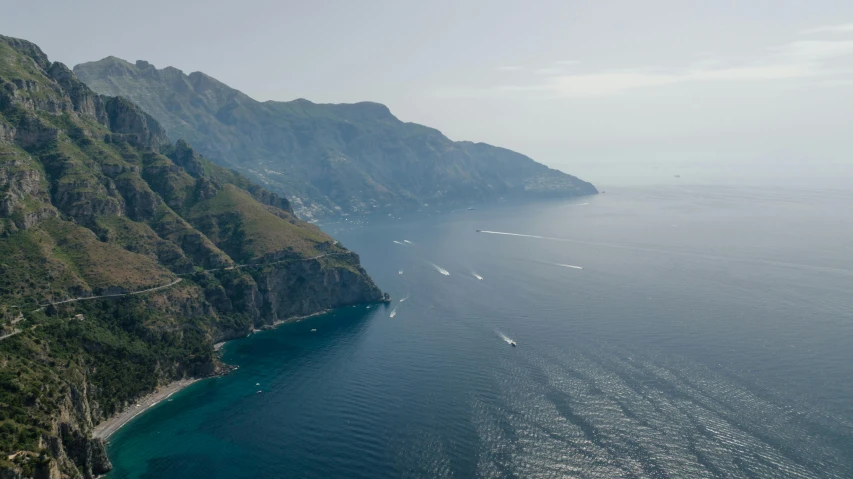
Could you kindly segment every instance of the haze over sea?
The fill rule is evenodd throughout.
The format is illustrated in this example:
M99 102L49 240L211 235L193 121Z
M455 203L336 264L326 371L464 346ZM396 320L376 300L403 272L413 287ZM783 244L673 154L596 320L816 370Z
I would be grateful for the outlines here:
M408 477L734 477L853 478L853 199L848 192L671 186L614 190L595 197L464 211L362 225L328 225L325 229L357 253L378 285L394 297L392 305L348 308L228 343L223 360L241 367L229 376L201 381L140 416L112 437L108 449L115 468L109 478ZM476 229L541 237L476 233Z

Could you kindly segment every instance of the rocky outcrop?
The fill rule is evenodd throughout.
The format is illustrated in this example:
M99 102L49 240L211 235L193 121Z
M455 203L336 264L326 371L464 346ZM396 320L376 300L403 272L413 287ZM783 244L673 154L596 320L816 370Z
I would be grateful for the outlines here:
M107 120L106 125L115 133L125 135L131 135L135 137L138 145L150 148L156 149L163 145L171 142L162 127L152 117L124 98L118 97L109 97L104 104Z
M72 109L69 97L58 95L58 86L54 84L46 84L30 79L15 78L5 81L0 77L0 105L16 105L26 110L33 111L42 111L54 114Z
M90 432L95 424L102 419L98 406L91 399L95 392L90 390L87 381L83 380L79 385L72 383L69 388L69 393L59 407L57 419L54 423L52 434L44 438L53 463L61 466L65 469L73 467L79 470L85 478L92 479L113 469L107 457L103 441L98 438L92 438Z
M22 472L20 468L11 464L7 465L0 465L0 479L22 479L21 472Z
M81 114L90 116L96 118L99 123L109 126L103 97L95 93L79 80L68 67L59 62L54 62L47 70L48 75L57 82L68 97L71 103L73 110Z
M1 122L0 123L0 143L6 143L10 144L14 141L16 129L10 125L7 125Z
M14 139L16 144L22 148L27 149L42 145L49 144L57 141L62 131L60 129L50 125L34 115L30 114L22 117L16 125Z
M183 168L187 173L196 178L202 177L205 173L201 158L184 140L178 140L172 153L168 155L175 163L177 165Z
M290 198L302 219L351 214L388 213L421 209L427 202L431 207L452 208L476 202L597 194L596 187L573 176L549 168L524 155L483 143L454 142L435 129L397 119L386 106L372 102L349 104L319 104L303 99L286 102L269 101L259 102L199 71L187 75L173 67L160 70L140 60L135 65L111 56L101 61L77 65L74 69L79 78L98 93L127 96L160 121L174 139L184 138L205 156L226 167L235 168L269 190Z
M234 310L253 318L253 326L257 328L335 308L364 303L387 301L387 297L373 282L360 266L356 253L335 256L332 264L326 259L287 261L262 268L254 268L241 275L225 275L214 285L205 290L205 298L219 309ZM245 330L224 330L218 340L228 339L245 335Z
M252 185L247 188L256 200L266 205L275 207L292 215L296 215L291 204L287 199L256 185Z
M57 216L57 211L49 203L48 195L45 189L46 183L37 169L33 168L31 160L25 159L20 153L0 151L0 234L21 229L26 230L38 225L45 219Z
M124 212L127 216L136 221L147 220L153 218L162 201L150 188L135 175L126 175L116 178L115 185L120 195L124 200Z
M221 366L213 352L214 341L246 335L252 329L350 304L387 300L361 267L358 258L315 227L295 218L289 202L229 170L213 165L182 141L170 146L160 124L126 99L102 97L93 93L62 64L52 63L32 44L0 37L0 63L6 76L0 80L0 303L20 306L29 322L0 360L0 390L4 422L14 410L15 435L0 434L0 478L93 478L112 469L101 440L92 437L94 425L158 386L181 378L210 376ZM91 298L101 295L119 295L113 299ZM8 66L25 65L16 72ZM16 453L12 462L2 459Z
M264 302L258 308L269 313L263 320L270 322L304 316L333 308L368 302L378 302L384 299L383 293L377 288L358 264L358 256L353 253L348 257L336 256L335 261L343 265L338 267L330 268L325 265L323 259L285 263L281 266L272 266L270 271L256 278L259 293Z
M62 479L62 475L57 464L55 460L50 460L36 465L34 472L33 479Z
M124 200L119 194L113 182L109 180L102 183L90 178L81 178L75 180L55 183L51 201L64 213L74 218L79 223L90 223L96 216L119 215L124 209Z

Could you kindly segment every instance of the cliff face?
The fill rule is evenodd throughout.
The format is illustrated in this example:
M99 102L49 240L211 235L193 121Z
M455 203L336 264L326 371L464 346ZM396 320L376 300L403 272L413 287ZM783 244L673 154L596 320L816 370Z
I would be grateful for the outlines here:
M385 105L368 102L353 104L317 104L302 99L289 102L259 102L198 71L187 75L175 68L158 69L143 60L133 64L110 56L100 61L77 65L74 72L96 92L130 98L162 123L171 137L187 139L213 161L235 168L274 191L294 199L294 209L302 218L318 218L343 214L383 213L419 209L426 203L434 206L451 206L500 198L515 199L578 196L598 193L592 185L567 174L546 167L519 153L481 143L453 142L435 129L398 120Z
M244 336L254 328L340 306L386 299L358 263L359 259L317 228L296 218L289 202L233 172L210 163L185 142L170 143L160 123L126 99L101 96L88 89L64 64L52 63L33 43L0 36L0 322L0 335L16 333L0 341L0 477L94 477L111 469L101 441L90 436L95 425L161 384L184 377L210 375L219 368L212 345L219 340ZM85 300L97 295L124 295L116 298Z

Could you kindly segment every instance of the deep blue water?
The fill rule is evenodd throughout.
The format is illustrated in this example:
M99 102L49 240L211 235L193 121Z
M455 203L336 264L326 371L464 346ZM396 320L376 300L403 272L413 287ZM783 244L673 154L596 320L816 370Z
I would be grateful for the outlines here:
M410 477L770 477L853 478L853 196L843 193L698 187L620 190L568 202L542 203L465 211L361 225L329 225L325 228L357 253L379 286L393 295L393 305L348 308L229 343L223 359L241 367L229 376L200 382L134 420L112 438L108 451L116 469L109 478ZM476 229L540 236L544 238L477 233Z

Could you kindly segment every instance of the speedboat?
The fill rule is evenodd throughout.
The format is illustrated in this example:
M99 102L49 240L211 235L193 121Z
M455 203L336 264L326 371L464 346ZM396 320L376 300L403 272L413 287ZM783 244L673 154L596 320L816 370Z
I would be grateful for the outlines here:
M513 347L516 347L517 345L515 341L510 341L510 345Z

